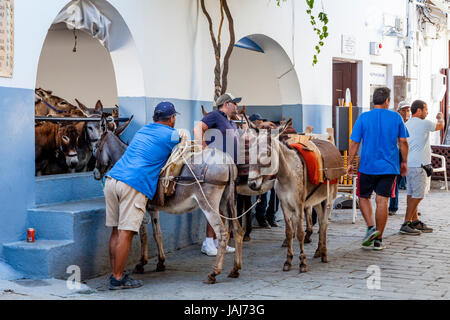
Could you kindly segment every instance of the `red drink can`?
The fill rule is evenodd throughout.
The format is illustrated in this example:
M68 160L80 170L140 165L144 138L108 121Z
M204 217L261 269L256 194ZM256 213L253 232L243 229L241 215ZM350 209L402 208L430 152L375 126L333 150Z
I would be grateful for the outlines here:
M33 228L28 228L27 231L27 242L34 242L35 240L35 229Z

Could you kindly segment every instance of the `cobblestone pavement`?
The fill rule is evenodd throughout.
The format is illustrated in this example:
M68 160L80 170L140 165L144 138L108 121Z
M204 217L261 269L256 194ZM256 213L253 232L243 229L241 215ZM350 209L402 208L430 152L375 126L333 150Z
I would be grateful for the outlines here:
M243 258L243 268L239 280L226 277L232 266L232 255L227 254L223 273L217 277L217 285L207 285L202 282L211 270L214 258L200 254L200 245L194 245L168 254L166 262L167 270L161 273L154 272L156 265L156 258L152 258L144 274L133 276L144 281L144 287L132 290L108 291L106 285L107 275L87 281L87 285L96 291L92 294L62 297L83 299L251 299L450 299L450 251L449 216L450 194L440 190L433 190L420 206L421 219L435 229L433 233L416 236L400 235L398 231L404 218L406 193L402 190L400 194L400 212L395 216L390 217L383 238L387 248L383 251L363 250L360 245L366 226L359 212L356 224L351 224L351 210L334 210L328 229L328 245L329 263L323 263L318 259L312 259L317 245L318 237L316 225L312 243L305 245L309 272L300 274L298 270L298 261L299 246L295 240L295 255L292 271L283 272L282 268L286 255L286 249L280 247L284 237L284 228L254 229L251 241L244 243ZM380 271L380 288L376 289L377 282L371 280L377 267Z

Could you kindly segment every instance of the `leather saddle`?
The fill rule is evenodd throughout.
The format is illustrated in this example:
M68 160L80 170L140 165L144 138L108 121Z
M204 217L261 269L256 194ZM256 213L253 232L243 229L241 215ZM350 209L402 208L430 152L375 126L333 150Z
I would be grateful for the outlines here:
M325 140L317 139L311 139L310 141L315 145L320 152L322 160L323 166L323 171L324 179L333 180L339 179L341 177L346 174L342 157L338 149L330 142Z

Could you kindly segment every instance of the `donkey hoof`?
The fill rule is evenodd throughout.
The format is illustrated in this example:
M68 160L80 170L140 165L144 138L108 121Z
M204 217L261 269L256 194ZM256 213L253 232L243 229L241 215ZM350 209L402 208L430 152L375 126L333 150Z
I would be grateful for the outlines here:
M287 239L285 239L282 244L281 247L288 247L288 243Z
M300 269L299 271L300 273L304 273L308 271L308 269L307 265L300 265Z
M290 271L291 269L291 264L287 263L285 263L283 267L283 271Z
M214 284L216 283L216 279L214 275L210 274L209 273L207 277L204 281L205 284Z
M327 255L323 255L321 258L321 261L324 263L328 263L329 259L328 261L328 256Z
M321 252L318 250L317 249L314 255L314 259L315 258L321 257Z
M228 276L230 278L239 278L239 271L236 270L235 272L233 269L233 272L232 270Z
M166 268L164 264L162 264L158 263L156 268L156 272L161 272L165 271Z
M248 235L244 235L243 240L243 241L247 242L251 240L251 237Z
M305 243L311 243L311 241L310 237L305 237L304 242Z
M138 274L143 274L144 272L144 266L140 264L139 264L137 265L136 265L133 271L133 273Z

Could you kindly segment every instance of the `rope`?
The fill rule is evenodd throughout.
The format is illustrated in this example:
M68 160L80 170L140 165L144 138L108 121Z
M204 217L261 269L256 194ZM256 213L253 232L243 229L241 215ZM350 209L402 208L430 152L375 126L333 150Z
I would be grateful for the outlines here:
M217 214L221 217L227 220L235 220L239 219L249 212L250 211L261 201L259 197L255 203L247 210L241 215L235 218L231 218L224 216L219 212L214 209L209 202L204 192L200 182L199 182L197 178L184 156L185 155L181 155L186 165L190 171L199 187L202 194L207 204L213 212Z

